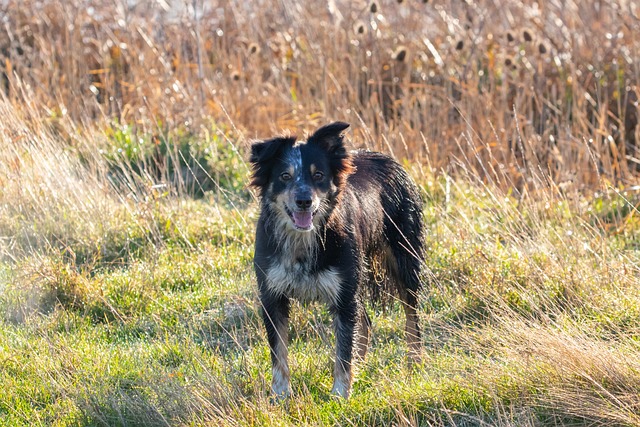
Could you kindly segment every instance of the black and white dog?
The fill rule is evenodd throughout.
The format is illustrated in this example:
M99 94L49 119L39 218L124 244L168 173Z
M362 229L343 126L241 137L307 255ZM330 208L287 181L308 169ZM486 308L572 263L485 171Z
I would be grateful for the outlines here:
M296 138L280 137L252 144L250 161L253 168L252 185L259 189L261 197L261 213L257 225L254 263L271 354L273 375L271 392L279 398L288 396L291 392L287 352L290 298L306 301L320 301L326 303L335 319L336 353L332 394L348 398L351 389L353 349L363 358L368 348L370 321L362 304L366 294L380 294L382 283L375 276L376 264L384 267L386 278L396 290L406 313L406 337L411 357L417 360L420 349L420 336L416 312L417 296L420 286L420 271L424 260L423 241L422 201L417 187L400 165L388 156L373 152L347 152L341 134L350 124L337 122L320 128L304 143L296 143Z

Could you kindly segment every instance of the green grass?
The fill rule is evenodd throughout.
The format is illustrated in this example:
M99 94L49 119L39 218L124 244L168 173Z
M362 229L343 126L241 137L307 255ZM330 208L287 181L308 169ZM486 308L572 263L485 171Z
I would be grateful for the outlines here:
M276 404L269 399L270 369L269 351L261 321L252 263L254 224L258 216L257 203L246 188L248 170L241 149L247 141L233 140L214 125L210 138L199 139L178 129L166 135L167 152L216 153L206 172L216 185L195 189L164 177L151 178L144 170L148 157L113 158L113 131L81 130L75 146L55 135L36 118L25 119L7 111L7 127L0 130L6 140L16 128L27 136L0 152L0 414L0 425L119 426L180 425L513 425L637 425L640 421L640 314L638 189L603 187L597 194L563 192L535 175L520 192L503 192L463 167L448 175L403 161L423 190L428 249L420 311L424 348L422 364L408 368L401 307L396 303L386 307L367 306L373 321L373 338L367 359L358 365L352 396L347 402L330 396L334 341L330 315L324 306L293 304L290 353L294 399Z
M65 198L66 204L40 202L38 215L5 207L2 219L11 232L14 251L5 250L0 270L0 369L0 425L61 425L59 426L238 425L634 425L640 421L640 328L639 258L635 246L639 228L629 204L638 194L611 191L593 198L562 196L549 191L536 198L519 200L468 178L437 177L423 173L414 173L424 190L428 256L420 313L424 337L424 363L410 369L406 366L402 309L396 304L388 308L368 307L373 319L373 341L367 359L358 366L352 397L344 402L330 396L333 344L330 315L322 305L293 305L290 354L294 399L276 405L269 399L270 363L252 269L253 224L257 216L256 204L241 196L233 206L218 203L213 192L198 200L168 195L133 203L110 197L104 203L110 215L88 215L74 211L74 199ZM97 207L87 204L84 209L95 213Z

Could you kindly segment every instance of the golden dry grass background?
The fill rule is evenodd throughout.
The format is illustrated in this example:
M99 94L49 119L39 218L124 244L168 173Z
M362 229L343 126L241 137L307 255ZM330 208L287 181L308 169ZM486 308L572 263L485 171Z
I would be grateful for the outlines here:
M637 145L640 9L634 1L388 1L329 1L325 3L269 0L211 2L117 1L108 3L84 1L12 1L2 2L3 25L0 31L2 89L11 101L36 103L52 117L71 116L75 122L89 126L114 118L153 133L158 126L187 128L198 134L203 123L211 118L249 138L269 136L287 129L299 134L331 119L353 122L353 145L393 151L399 156L429 162L436 171L461 162L485 179L521 189L535 181L545 185L546 177L559 184L596 188L603 182L626 185L635 182L640 161Z

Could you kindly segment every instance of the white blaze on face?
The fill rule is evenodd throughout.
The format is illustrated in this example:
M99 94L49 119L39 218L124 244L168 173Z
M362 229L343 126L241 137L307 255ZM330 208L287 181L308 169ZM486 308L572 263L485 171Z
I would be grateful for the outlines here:
M292 176L295 178L295 182L299 182L302 178L302 170L303 166L302 163L301 152L298 147L293 147L289 153L288 160L287 158L287 163L293 166L293 172Z
M313 215L312 211L299 211L295 209L295 187L289 196L291 200L288 200L288 207L291 211L294 224L299 231L311 231L313 228ZM287 162L290 166L290 173L294 180L294 185L296 186L301 184L304 178L302 158L300 149L298 147L294 147L288 154Z

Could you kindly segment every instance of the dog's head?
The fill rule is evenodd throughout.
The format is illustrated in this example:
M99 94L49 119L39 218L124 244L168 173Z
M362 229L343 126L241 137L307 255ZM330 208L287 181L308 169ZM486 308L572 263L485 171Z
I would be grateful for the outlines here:
M304 142L296 144L296 138L279 137L252 144L250 161L253 168L252 180L251 184L259 189L264 203L268 204L270 208L294 230L301 231L310 231L330 214L340 192L346 183L347 178L355 169L344 146L343 138L341 134L350 124L340 122L336 122L320 128Z

